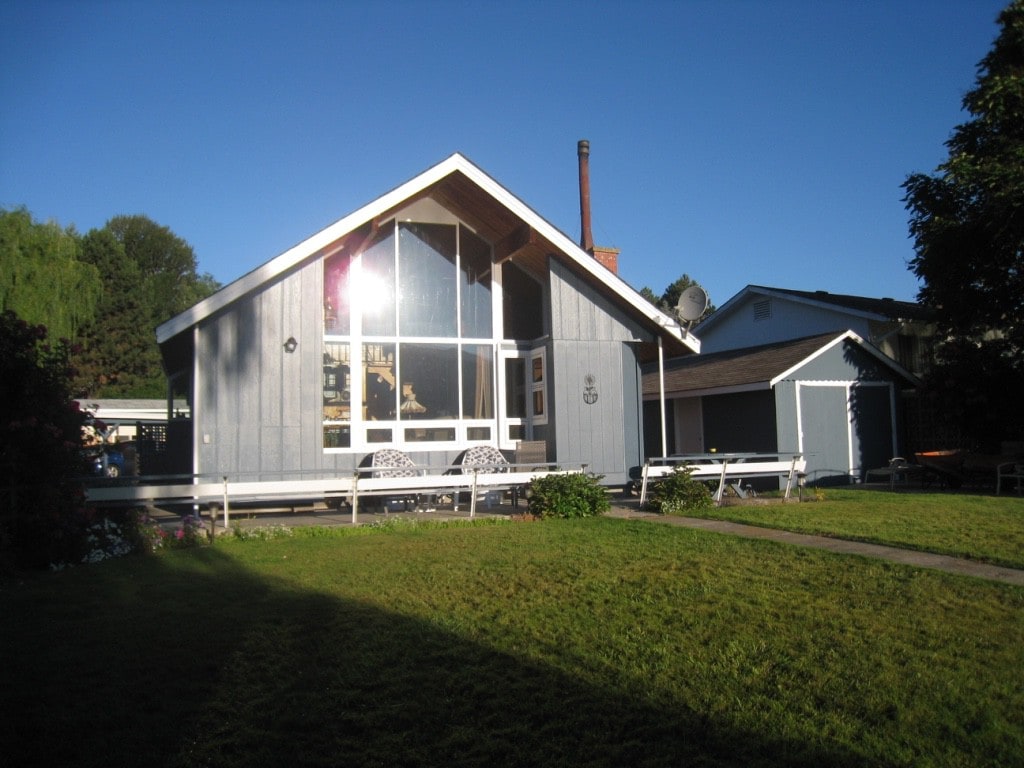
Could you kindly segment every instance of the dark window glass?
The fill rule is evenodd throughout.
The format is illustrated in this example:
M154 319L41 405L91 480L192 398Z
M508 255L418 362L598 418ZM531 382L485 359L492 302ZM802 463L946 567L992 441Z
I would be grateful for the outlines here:
M544 336L544 322L541 286L529 275L511 262L505 262L503 269L503 304L504 338L519 340L532 340Z
M461 337L466 338L490 338L492 333L491 286L491 249L488 243L465 227L460 228L460 245Z
M378 421L391 420L395 418L398 397L395 372L395 344L363 344L363 370L364 374L363 415L364 420Z
M402 222L399 228L399 283L400 291L399 314L399 333L404 337L455 337L457 332L456 323L456 228L452 225L423 224Z
M457 348L455 344L426 344L404 343L399 345L401 389L401 401L399 409L401 419L458 419L458 363Z
M494 417L493 352L491 347L480 345L467 345L462 348L462 385L463 389L462 400L462 417L472 419L488 419Z

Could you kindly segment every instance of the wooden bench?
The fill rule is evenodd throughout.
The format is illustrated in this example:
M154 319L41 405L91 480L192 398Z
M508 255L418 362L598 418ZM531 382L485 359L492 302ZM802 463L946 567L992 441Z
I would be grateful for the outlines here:
M713 496L714 502L721 505L727 485L738 486L743 479L758 477L785 477L787 481L784 493L784 500L791 498L793 487L806 470L806 460L799 454L785 458L786 454L702 454L648 459L643 468L640 504L645 504L649 483L668 476L679 467L690 471L690 477L699 480L717 480L718 484Z

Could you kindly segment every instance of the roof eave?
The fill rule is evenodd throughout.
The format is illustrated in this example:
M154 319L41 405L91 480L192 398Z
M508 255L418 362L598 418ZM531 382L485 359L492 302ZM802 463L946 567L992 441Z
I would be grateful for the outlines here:
M863 339L860 335L850 329L839 334L829 342L817 348L814 352L771 379L770 386L774 387L780 382L790 377L793 373L848 339L853 342L862 349L902 377L914 386L920 386L920 380L894 360Z
M452 173L461 172L492 197L526 222L605 288L613 292L640 316L647 320L659 334L664 334L694 353L700 352L700 341L673 318L652 305L620 278L598 262L556 228L462 155L455 153L417 176L351 213L162 324L156 330L158 344L162 344L271 280L288 271L363 223L391 209Z

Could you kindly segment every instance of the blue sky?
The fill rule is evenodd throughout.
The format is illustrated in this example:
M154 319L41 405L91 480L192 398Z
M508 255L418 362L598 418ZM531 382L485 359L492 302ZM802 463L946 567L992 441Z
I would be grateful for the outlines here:
M26 206L35 217L88 231L118 214L145 214L191 243L202 271L227 284L457 150L575 240L580 237L576 140L590 139L594 241L621 249L620 274L632 285L661 291L684 272L700 282L719 306L748 283L913 300L919 285L905 265L913 255L900 185L910 172L931 172L946 157L944 142L965 116L960 105L994 39L1003 0L681 0L677 2L253 2L206 0L199 2L14 2L5 7L0 62L0 207Z

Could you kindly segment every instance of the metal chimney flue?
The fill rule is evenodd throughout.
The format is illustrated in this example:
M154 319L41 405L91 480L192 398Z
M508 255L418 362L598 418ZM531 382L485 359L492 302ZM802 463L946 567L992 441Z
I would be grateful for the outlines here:
M590 187L589 170L589 140L578 140L579 175L581 230L581 239L580 244L582 249L592 254L594 249L591 222Z

